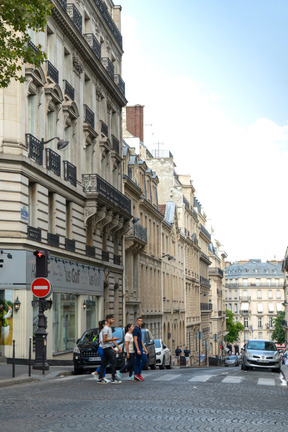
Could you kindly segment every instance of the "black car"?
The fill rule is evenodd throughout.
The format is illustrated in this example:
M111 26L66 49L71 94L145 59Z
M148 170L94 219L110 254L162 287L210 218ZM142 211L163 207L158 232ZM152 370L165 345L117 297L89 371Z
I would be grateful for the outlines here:
M151 370L152 369L156 369L156 356L154 340L153 336L151 334L148 329L141 329L142 335L142 340L148 352L147 361L145 366L144 368L146 371L150 365Z
M77 340L76 345L73 350L73 358L74 370L75 374L81 373L85 370L95 370L101 363L100 355L96 351L94 342L97 337L99 333L99 328L92 328L84 332L80 339ZM124 337L124 328L120 327L112 327L113 337L119 338L117 343L122 349L122 353L117 353L117 364L116 366L118 370L123 366L125 362L125 358L123 353Z

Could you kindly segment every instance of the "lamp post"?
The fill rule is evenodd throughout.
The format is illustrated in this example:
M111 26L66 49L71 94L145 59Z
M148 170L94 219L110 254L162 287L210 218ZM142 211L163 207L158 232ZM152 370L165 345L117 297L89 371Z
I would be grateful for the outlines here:
M60 150L61 150L68 146L69 142L59 138L60 137L54 137L50 139L46 141L45 142L43 137L41 140L41 142L43 146L46 144L47 144L53 140L56 139L58 140L57 145L57 149Z

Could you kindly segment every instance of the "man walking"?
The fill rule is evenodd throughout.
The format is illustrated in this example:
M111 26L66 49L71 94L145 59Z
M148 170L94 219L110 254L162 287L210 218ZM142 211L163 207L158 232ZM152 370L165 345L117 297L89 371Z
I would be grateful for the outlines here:
M107 323L102 331L102 341L101 346L103 350L103 353L100 370L99 371L99 378L97 383L106 384L103 378L104 373L105 369L110 361L110 365L112 377L111 384L117 384L122 382L115 376L116 368L116 355L112 347L113 343L118 349L121 354L121 349L116 342L118 339L112 336L112 331L111 327L114 322L114 317L112 313L106 316Z
M137 381L144 381L143 377L141 375L142 370L147 360L147 356L148 352L142 340L142 335L141 328L143 323L143 319L139 316L137 319L136 325L134 328L133 333L134 347L135 355L134 376L134 380Z

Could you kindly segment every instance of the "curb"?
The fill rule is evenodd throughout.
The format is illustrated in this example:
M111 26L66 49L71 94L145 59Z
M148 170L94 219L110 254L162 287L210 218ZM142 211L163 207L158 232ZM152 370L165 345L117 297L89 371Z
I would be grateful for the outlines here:
M10 386L15 385L40 381L52 379L62 376L62 377L67 376L73 375L72 371L59 371L52 373L42 376L44 375L34 376L36 375L29 377L30 376L24 377L18 377L1 380L0 381L0 388L2 387L6 387Z

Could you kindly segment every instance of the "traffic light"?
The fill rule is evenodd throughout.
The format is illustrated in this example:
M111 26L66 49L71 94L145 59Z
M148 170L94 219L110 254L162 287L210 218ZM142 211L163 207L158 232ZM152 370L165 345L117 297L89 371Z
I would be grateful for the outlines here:
M47 277L48 275L48 258L49 256L47 251L42 250L38 250L34 252L33 253L36 258L36 277Z
M222 350L223 347L220 343L219 348Z

